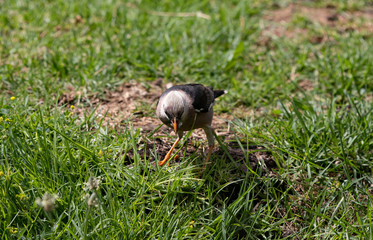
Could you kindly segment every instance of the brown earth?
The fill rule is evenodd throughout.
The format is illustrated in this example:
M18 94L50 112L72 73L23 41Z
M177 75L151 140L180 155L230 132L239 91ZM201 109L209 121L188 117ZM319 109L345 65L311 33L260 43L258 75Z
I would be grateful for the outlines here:
M338 11L332 4L325 8L316 8L294 4L290 4L285 7L269 11L264 14L264 19L270 22L264 29L262 33L263 38L275 36L280 37L293 38L299 36L306 36L308 32L307 28L289 27L286 25L291 22L296 17L301 17L314 24L319 25L324 28L327 27L335 29L340 33L355 31L360 33L369 35L373 34L373 7L369 7L359 11ZM318 43L326 41L333 41L332 37L328 35L325 30L324 35L313 35L308 38L313 43Z

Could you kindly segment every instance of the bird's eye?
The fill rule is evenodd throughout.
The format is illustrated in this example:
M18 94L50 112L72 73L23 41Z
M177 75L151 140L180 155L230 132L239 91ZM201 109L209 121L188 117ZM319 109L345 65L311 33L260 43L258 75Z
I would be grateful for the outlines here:
M179 112L177 116L177 119L180 120L182 118L183 112Z

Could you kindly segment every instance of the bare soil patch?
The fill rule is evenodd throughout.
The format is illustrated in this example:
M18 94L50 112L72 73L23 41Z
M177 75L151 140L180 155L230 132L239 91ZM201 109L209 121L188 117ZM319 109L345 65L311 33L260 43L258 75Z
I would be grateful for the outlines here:
M59 99L59 105L68 107L75 106L70 110L83 119L91 110L96 109L95 114L99 117L104 119L104 124L119 130L123 129L124 122L128 122L135 130L139 128L143 135L138 152L143 157L145 153L145 148L149 158L154 160L155 157L149 155L149 149L156 150L159 159L163 158L170 148L173 142L177 138L166 137L170 135L175 135L169 127L163 125L160 129L153 133L154 130L161 125L161 121L155 116L155 110L158 99L162 93L166 88L161 81L157 81L148 84L133 82L125 83L113 91L107 90L101 95L97 94L89 95L80 90L77 91L70 87L68 92L64 93ZM213 125L218 136L227 143L228 152L237 162L241 162L247 158L247 150L241 150L235 142L235 136L228 126L227 122L233 119L232 114L222 113L215 113ZM207 146L205 132L201 129L195 129L188 142L187 149L183 148L179 154L183 154L186 150L186 156L190 156L197 151L204 152L204 147ZM260 157L265 161L270 161L269 165L273 165L272 156L268 153L264 152L259 154L257 153L249 156L251 168L256 169ZM217 146L212 154L222 156L228 154ZM129 163L133 157L134 153L130 150L125 158ZM243 166L242 170L247 171Z
M263 34L265 36L273 36L291 38L301 35L305 36L309 31L305 28L290 28L286 26L289 23L296 17L303 17L314 24L337 29L339 33L354 31L367 34L373 34L373 6L360 11L351 11L339 12L333 5L325 8L315 8L304 6L297 4L288 4L286 7L270 11L269 11L264 15L264 19L276 24L271 24L264 29ZM319 43L325 41L331 41L330 37L325 35L326 36L311 36L310 41L314 43Z

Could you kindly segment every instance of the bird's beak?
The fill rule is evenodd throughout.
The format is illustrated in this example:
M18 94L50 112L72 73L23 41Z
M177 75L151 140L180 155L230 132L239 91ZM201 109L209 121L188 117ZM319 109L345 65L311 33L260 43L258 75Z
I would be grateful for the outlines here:
M177 133L178 127L178 123L176 117L175 117L172 124L173 124L173 126L175 133Z

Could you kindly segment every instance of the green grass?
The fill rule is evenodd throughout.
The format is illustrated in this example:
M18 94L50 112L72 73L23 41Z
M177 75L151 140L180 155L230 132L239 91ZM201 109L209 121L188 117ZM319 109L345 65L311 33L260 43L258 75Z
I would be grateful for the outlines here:
M1 239L258 239L372 239L373 99L373 37L364 24L373 22L372 18L365 19L354 18L346 25L328 26L320 24L299 13L284 23L272 23L265 17L271 10L286 7L290 2L258 1L129 1L5 1L0 10L0 231ZM180 162L164 167L152 163L151 158L158 160L155 137L134 128L128 118L116 129L107 126L94 110L86 108L86 117L81 119L65 106L58 105L58 96L73 89L82 91L85 96L100 94L131 80L148 83L160 78L173 83L196 82L227 89L229 93L220 99L215 108L218 113L240 111L239 118L229 121L239 147L248 150L244 160L239 162L227 150L227 144L221 137L218 144L222 154L214 154L204 174L199 174L204 160L199 151ZM365 10L372 7L370 1L308 1L299 3L311 7L333 6L339 14ZM35 202L46 193L58 195L53 211L46 211ZM267 29L280 25L289 31L306 30L292 36L276 36ZM243 165L250 166L250 159L257 155L259 159L258 169L243 171ZM261 151L271 154L276 166L271 166L257 154ZM87 188L90 177L100 178L99 188ZM202 17L185 17L180 13L195 13L199 11L208 16ZM311 38L325 36L327 40L316 44ZM147 115L154 115L154 109L144 106ZM147 136L154 146L142 144ZM306 89L301 86L305 82L312 86ZM253 109L256 114L244 114ZM133 152L132 160L125 156ZM82 103L79 108L88 107Z

